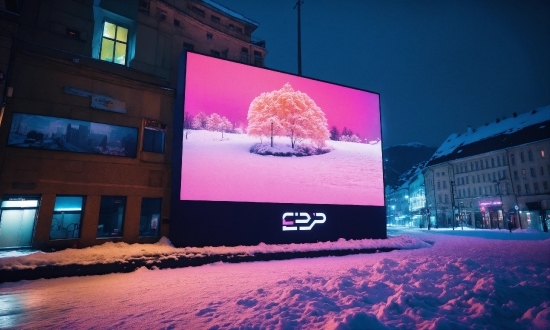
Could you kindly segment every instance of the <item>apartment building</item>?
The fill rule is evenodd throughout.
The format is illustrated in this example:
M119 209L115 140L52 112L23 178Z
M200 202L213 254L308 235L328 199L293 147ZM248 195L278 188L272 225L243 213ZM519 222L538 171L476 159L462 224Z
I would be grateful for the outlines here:
M5 27L1 34L0 79L2 110L0 117L0 248L34 247L45 250L96 245L107 241L135 243L153 242L168 234L170 226L170 175L173 111L181 111L181 105L175 104L175 92L178 82L179 56L185 51L191 51L263 67L266 50L264 41L253 39L252 34L259 24L210 0L123 0L68 0L50 1L24 0L0 2L0 26Z

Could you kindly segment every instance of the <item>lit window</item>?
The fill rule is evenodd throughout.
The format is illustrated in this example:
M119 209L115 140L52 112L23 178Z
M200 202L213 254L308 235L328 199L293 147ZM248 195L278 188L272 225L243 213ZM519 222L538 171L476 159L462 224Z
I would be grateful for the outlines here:
M526 170L524 169L522 169L522 176L525 180L526 176Z
M126 197L120 196L102 196L101 198L97 234L97 238L122 237L123 224L125 211Z
M165 139L165 132L162 130L158 130L146 127L145 126L143 137L143 145L142 150L148 152L158 153L162 154L164 153Z
M118 64L125 65L126 63L127 50L128 36L128 29L109 22L105 22L104 25L102 39L101 44L100 59L105 61L112 62Z
M142 198L139 235L140 237L155 236L153 237L159 236L161 210L162 198Z
M50 240L59 239L66 239L79 238L81 222L83 203L84 198L81 196L56 196L51 226L50 227Z
M540 150L540 154L541 158L545 158L545 151L544 150Z

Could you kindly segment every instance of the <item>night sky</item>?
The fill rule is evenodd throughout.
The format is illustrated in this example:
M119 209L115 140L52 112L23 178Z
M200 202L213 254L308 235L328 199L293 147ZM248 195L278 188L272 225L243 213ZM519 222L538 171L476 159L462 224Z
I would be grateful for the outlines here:
M450 133L465 132L468 125L476 127L499 118L510 117L513 112L521 113L550 104L550 0L511 1L489 0L431 1L305 0L302 9L302 75L314 78L380 93L384 147L411 142L419 142L432 146L439 146ZM252 36L266 40L268 53L265 63L268 68L297 74L297 12L293 8L296 0L215 0L219 3L259 23L259 27Z

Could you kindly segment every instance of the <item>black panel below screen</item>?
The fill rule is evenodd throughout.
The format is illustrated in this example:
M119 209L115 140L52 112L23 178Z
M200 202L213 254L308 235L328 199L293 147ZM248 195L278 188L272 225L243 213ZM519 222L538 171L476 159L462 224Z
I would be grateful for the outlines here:
M176 247L191 246L219 246L256 245L262 242L268 244L311 243L329 241L335 241L341 238L347 239L386 238L385 208L381 206L330 205L261 203L225 202L201 201L176 201L178 205L174 208L171 216L170 233L170 240ZM282 215L288 212L307 212L313 219L308 224L319 217L313 218L313 213L322 213L326 215L326 222L316 224L309 230L283 231ZM294 219L292 216L286 219Z

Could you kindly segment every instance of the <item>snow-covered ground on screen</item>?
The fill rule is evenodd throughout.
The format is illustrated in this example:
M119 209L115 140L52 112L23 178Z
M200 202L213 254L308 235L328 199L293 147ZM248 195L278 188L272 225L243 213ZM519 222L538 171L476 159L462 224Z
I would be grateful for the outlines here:
M133 273L4 283L0 285L0 327L73 329L92 328L134 329L151 328L182 329L550 329L550 241L548 233L488 230L397 230L390 228L389 233L393 237L405 235L431 243L425 247L411 250L398 250L386 253L233 264L220 263L190 268L158 270L139 269Z
M384 206L381 152L380 143L374 145L339 141L327 141L327 145L334 150L326 154L303 157L289 157L263 156L250 153L250 147L260 142L259 138L252 138L245 134L236 134L224 133L223 140L220 133L203 130L189 130L188 138L183 140L181 192L180 196L182 200L193 200L319 204L362 205ZM289 138L277 137L275 142L279 144L290 144ZM263 143L270 143L264 138Z

